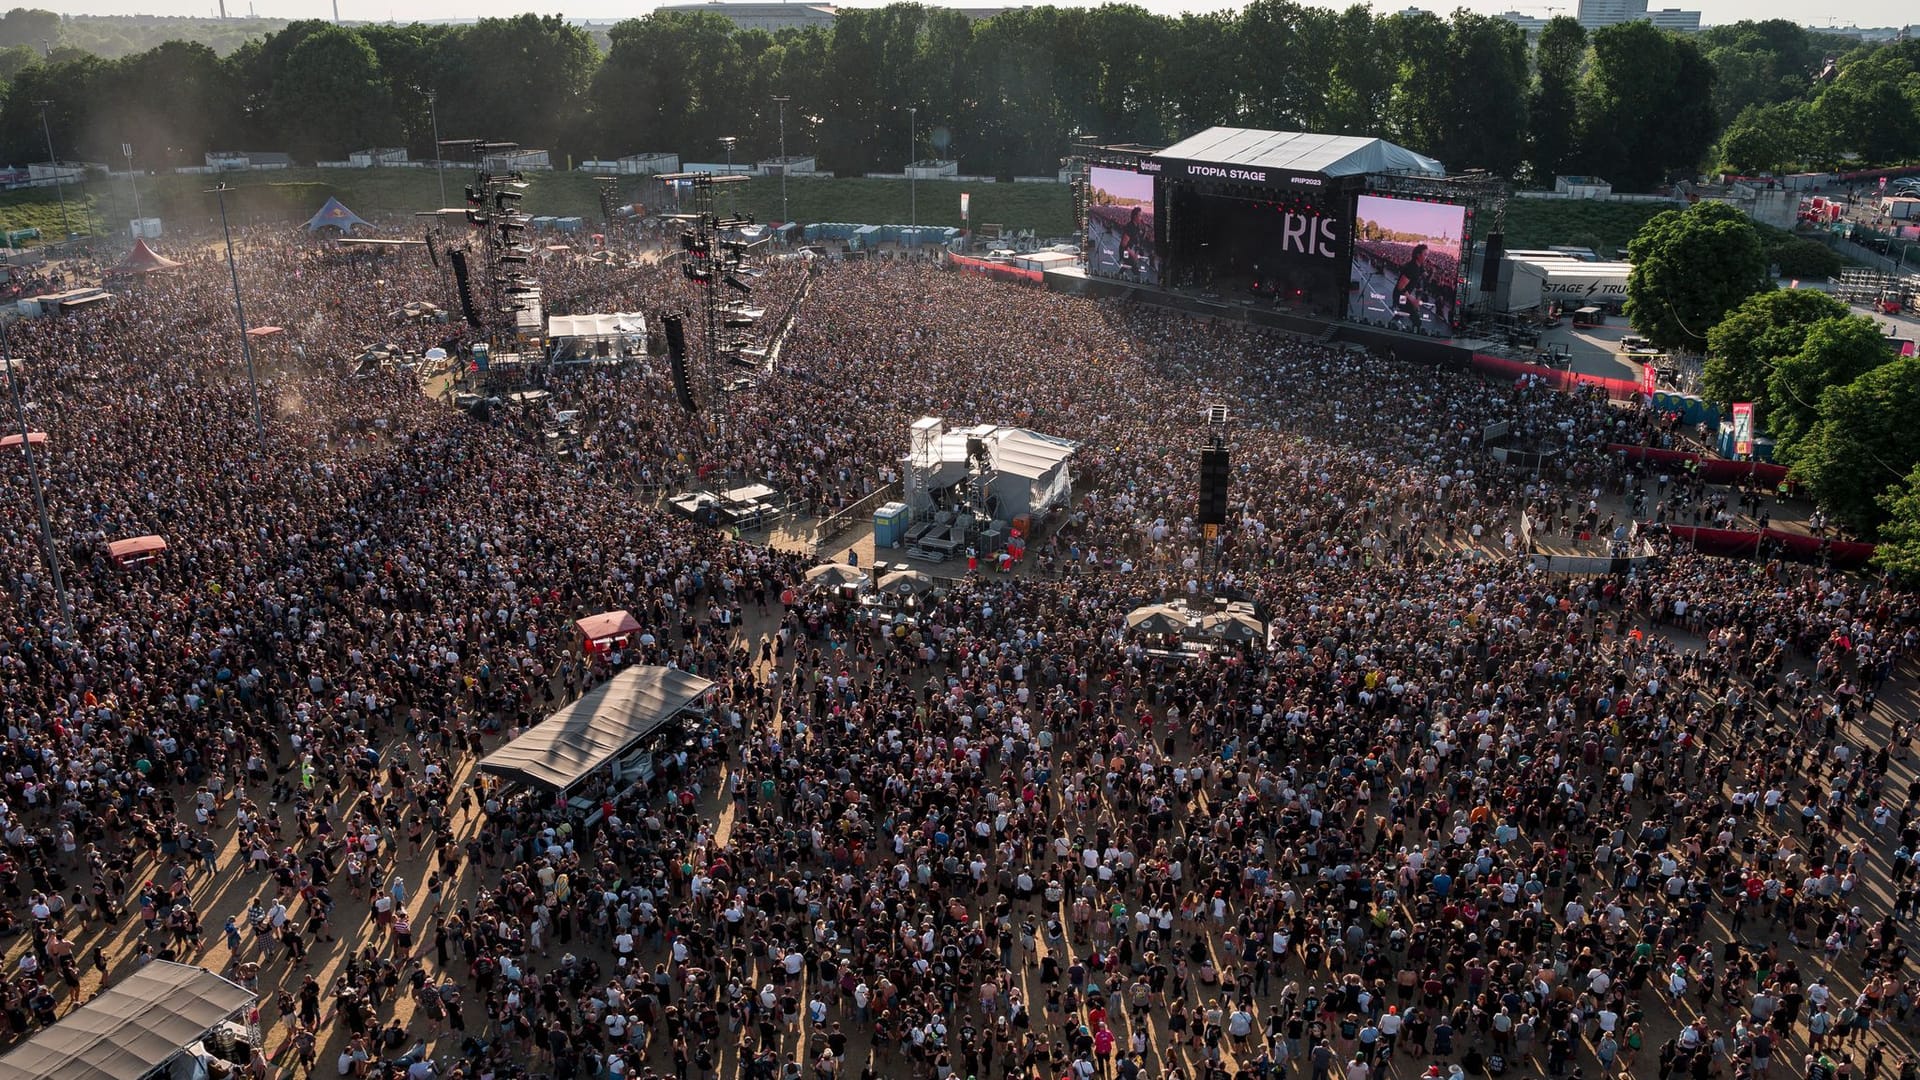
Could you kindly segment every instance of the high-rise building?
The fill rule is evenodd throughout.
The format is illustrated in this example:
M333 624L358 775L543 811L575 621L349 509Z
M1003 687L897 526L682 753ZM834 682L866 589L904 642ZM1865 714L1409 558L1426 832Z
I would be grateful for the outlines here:
M1519 26L1528 37L1535 37L1541 33L1549 20L1544 17L1509 11L1501 13L1497 17Z
M1649 11L1646 16L1656 28L1685 33L1694 33L1700 31L1702 12L1668 8Z
M1584 29L1592 30L1633 21L1647 20L1659 28L1682 32L1694 32L1700 29L1700 12L1675 9L1648 10L1647 0L1580 0L1577 10L1577 20Z

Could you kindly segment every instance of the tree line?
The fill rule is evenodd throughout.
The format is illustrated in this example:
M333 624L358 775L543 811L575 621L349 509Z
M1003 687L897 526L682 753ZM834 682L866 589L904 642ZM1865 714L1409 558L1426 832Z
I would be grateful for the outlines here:
M977 21L955 10L911 4L844 10L830 28L743 31L715 13L657 13L614 25L603 50L585 28L531 14L464 25L293 23L222 56L203 44L174 41L112 61L68 47L37 56L29 46L0 47L0 145L14 164L46 157L43 108L59 157L118 163L121 143L136 143L143 168L197 164L208 149L286 150L300 160L335 159L358 147L397 145L430 157L435 113L442 136L505 139L577 159L658 150L714 161L722 134L739 138L738 161L775 153L780 137L775 95L786 97L787 147L842 173L898 170L909 154L956 156L970 173L1049 174L1076 138L1160 145L1214 124L1385 136L1462 170L1476 168L1539 183L1565 172L1597 173L1632 191L1699 170L1756 112L1799 102L1836 116L1857 86L1920 60L1912 44L1866 49L1777 20L1678 36L1638 22L1587 33L1570 17L1554 18L1532 44L1514 23L1461 10L1448 17L1256 0L1237 12L1162 16L1131 5L1017 8ZM1836 149L1886 161L1920 154L1899 123L1830 137ZM1908 85L1898 95L1866 94L1877 108L1908 100Z
M1878 322L1821 290L1774 287L1762 234L1744 214L1723 203L1706 202L1654 216L1628 246L1634 267L1629 277L1627 311L1635 326L1662 348L1704 352L1703 395L1724 407L1740 401L1754 404L1760 426L1773 440L1773 460L1789 467L1791 480L1839 525L1861 538L1881 541L1878 564L1920 585L1920 442L1912 438L1913 418L1920 415L1920 358L1898 356Z

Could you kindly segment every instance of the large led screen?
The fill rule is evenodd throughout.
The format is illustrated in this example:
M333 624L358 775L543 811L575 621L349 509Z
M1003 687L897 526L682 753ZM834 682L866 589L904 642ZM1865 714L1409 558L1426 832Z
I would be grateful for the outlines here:
M1442 336L1451 336L1460 289L1466 209L1459 205L1362 195L1356 200L1348 316L1353 321Z
M1154 233L1154 179L1151 175L1095 166L1088 171L1088 227L1091 252L1090 273L1100 276L1151 284L1161 283L1161 266Z

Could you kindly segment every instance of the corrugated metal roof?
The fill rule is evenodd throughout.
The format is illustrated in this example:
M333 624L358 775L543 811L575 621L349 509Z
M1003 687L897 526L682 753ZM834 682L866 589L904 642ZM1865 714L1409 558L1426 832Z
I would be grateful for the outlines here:
M1378 138L1221 127L1212 127L1152 155L1158 159L1185 160L1322 174L1331 177L1391 172L1444 176L1444 170L1439 161Z

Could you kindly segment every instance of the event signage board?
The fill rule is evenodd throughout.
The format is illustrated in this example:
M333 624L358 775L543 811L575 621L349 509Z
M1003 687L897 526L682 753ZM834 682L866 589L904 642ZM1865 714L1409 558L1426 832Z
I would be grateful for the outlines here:
M1141 162L1140 171L1164 176L1176 180L1247 184L1285 190L1316 191L1329 185L1324 175L1256 166L1177 159L1154 158Z
M1737 457L1749 457L1753 451L1754 405L1750 402L1739 402L1732 405L1732 417L1734 450Z

